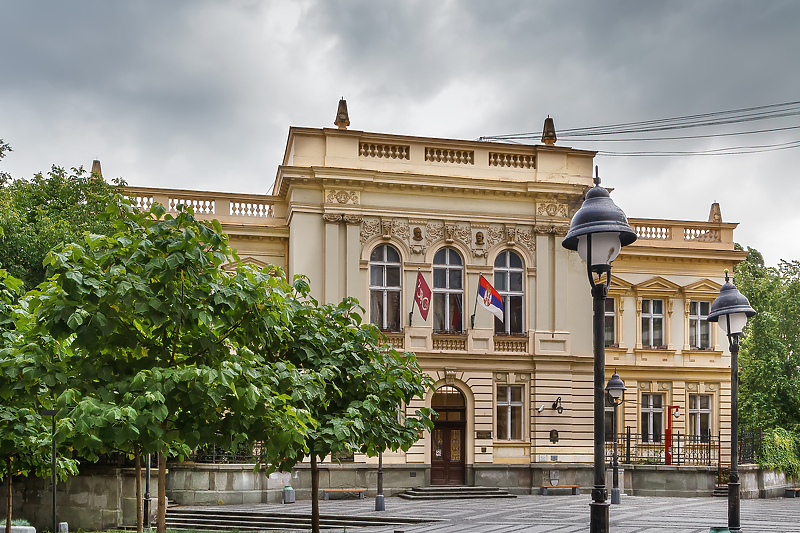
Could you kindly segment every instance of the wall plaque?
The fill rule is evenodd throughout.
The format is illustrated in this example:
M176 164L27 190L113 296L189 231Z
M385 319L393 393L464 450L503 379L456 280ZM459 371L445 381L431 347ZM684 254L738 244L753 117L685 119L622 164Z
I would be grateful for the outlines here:
M479 439L491 439L492 437L492 433L489 429L489 431L482 430L478 430L477 432L476 430L476 438Z

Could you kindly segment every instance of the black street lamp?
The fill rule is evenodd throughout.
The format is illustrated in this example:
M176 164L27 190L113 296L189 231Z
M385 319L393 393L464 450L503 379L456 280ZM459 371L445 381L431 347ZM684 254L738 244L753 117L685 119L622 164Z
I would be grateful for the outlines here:
M708 318L708 322L718 322L721 328L728 338L731 357L731 464L728 486L728 526L730 531L741 531L740 510L740 487L738 471L738 393L739 377L738 368L739 338L749 318L755 315L755 311L750 305L748 299L737 290L734 284L730 282L727 268L725 274L725 282L721 288L719 295L712 304Z
M621 504L621 497L619 485L619 468L617 444L617 409L624 401L624 392L626 388L624 383L615 371L608 383L605 389L611 398L614 405L613 420L614 433L613 454L612 469L613 467L613 481L611 499L611 504Z
M590 533L607 533L609 529L609 507L605 482L605 443L604 418L605 400L604 396L605 372L604 320L605 314L605 302L610 282L611 263L619 253L621 248L634 242L637 236L628 223L625 214L611 199L607 190L600 186L599 173L596 166L595 185L587 192L583 205L572 218L569 231L562 244L566 249L577 251L586 264L593 300L594 385L594 485L590 507ZM594 274L599 278L605 274L605 283L595 283Z
M375 500L375 511L385 511L385 503L383 491L383 471L382 456L382 452L379 452L378 460L379 460L378 470L377 477L377 492Z

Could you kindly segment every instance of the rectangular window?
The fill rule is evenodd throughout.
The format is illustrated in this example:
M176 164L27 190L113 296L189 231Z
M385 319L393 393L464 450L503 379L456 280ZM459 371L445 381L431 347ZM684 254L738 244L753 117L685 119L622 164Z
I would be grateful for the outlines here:
M708 349L710 346L710 326L707 320L710 308L710 302L691 301L690 304L689 327L690 335L690 346L694 349Z
M618 344L616 340L616 332L615 325L616 321L615 304L615 298L606 298L605 303L605 346L607 347Z
M711 433L711 395L689 395L689 411L688 430L690 435L696 437L702 442L709 442Z
M641 408L642 424L641 428L642 434L642 442L649 443L658 443L662 442L663 430L663 394L642 394Z
M652 348L657 348L664 347L664 304L663 300L657 299L642 299L641 325L642 335L642 343L643 347Z
M605 396L605 424L604 422L605 430L605 442L613 442L614 440L616 430L614 423L614 414L615 405L611 399L610 394L606 393Z
M509 385L497 385L497 400L496 404L497 412L497 440L522 440L523 420L523 386Z

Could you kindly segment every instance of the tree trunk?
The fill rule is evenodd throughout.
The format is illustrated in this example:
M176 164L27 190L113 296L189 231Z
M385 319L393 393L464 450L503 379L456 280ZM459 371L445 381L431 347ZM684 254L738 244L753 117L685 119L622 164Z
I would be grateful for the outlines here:
M12 497L13 493L12 472L12 464L13 458L9 457L8 460L8 469L6 479L7 498L6 507L6 514L7 516L5 529L5 533L10 533L11 529L12 513Z
M158 475L158 492L157 515L157 533L166 533L166 499L165 488L166 466L166 448L165 446L159 454Z
M136 508L137 518L136 529L138 533L143 531L143 510L141 468L141 452L139 444L135 444L134 447L135 475Z
M312 533L320 533L319 504L319 473L317 465L317 458L312 445L311 465L312 489L311 493L312 505Z

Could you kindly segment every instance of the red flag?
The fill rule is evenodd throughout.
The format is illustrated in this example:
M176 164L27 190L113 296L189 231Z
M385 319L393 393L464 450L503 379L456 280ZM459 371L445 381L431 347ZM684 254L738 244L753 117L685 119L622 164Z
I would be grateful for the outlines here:
M415 291L415 296L414 301L418 306L423 320L427 320L431 302L431 291L420 270L418 272L418 276Z

